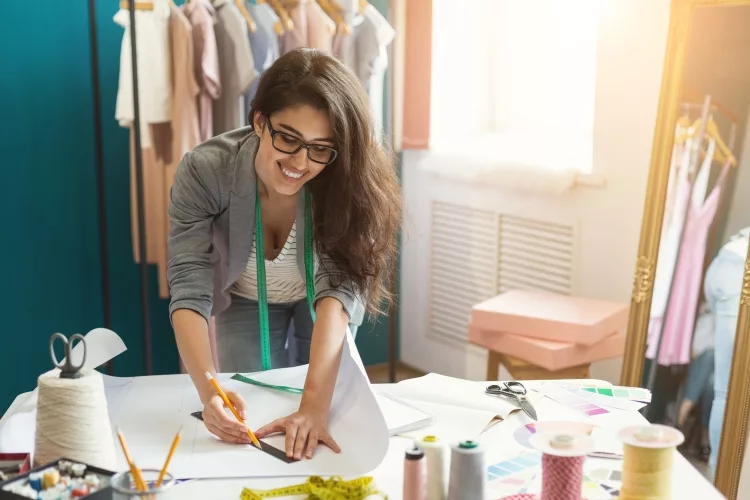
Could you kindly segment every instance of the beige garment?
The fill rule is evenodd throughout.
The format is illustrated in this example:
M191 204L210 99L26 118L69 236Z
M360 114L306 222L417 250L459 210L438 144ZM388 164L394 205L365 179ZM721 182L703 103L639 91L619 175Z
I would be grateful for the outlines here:
M164 173L164 189L165 205L168 205L170 192L176 170L184 155L200 144L199 118L197 104L200 87L196 81L193 63L194 57L192 26L180 9L173 5L170 23L170 31L172 68L173 98L171 128L171 145L169 157L165 158ZM169 297L166 273L167 266L165 249L165 258L159 262L159 284L160 296L164 298ZM163 229L165 247L169 231L169 221L165 216Z
M219 59L214 27L216 22L216 11L208 0L192 0L183 6L184 12L192 25L194 58L194 67L196 80L199 84L200 90L198 105L200 124L200 137L202 142L214 136L213 129L213 101L221 96L222 88L220 77Z
M152 142L151 147L141 150L142 163L143 199L146 245L146 261L151 264L158 264L166 260L166 235L163 229L166 225L167 213L164 182L164 158L169 149L169 138L171 134L171 128L169 123L148 125ZM131 127L130 138L130 162L131 226L134 260L140 262L138 222L139 208L138 203L135 160L135 143L133 130Z
M301 47L315 48L331 52L335 27L333 22L317 3L311 0L301 0L297 5L290 9L289 13L296 29L286 32L280 38L280 50L282 54Z
M214 103L213 114L213 131L216 135L242 127L246 124L244 94L258 76L249 42L247 22L235 4L229 0L215 0L214 7L217 11L215 30L219 58L220 78L222 85L222 94Z

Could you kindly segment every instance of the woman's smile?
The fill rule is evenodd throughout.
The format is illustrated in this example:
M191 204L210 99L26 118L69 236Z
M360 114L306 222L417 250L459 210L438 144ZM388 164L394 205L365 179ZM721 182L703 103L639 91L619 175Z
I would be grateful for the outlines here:
M299 181L305 175L306 171L298 171L297 169L285 167L279 162L277 160L277 164L281 172L283 177L286 181L294 183Z

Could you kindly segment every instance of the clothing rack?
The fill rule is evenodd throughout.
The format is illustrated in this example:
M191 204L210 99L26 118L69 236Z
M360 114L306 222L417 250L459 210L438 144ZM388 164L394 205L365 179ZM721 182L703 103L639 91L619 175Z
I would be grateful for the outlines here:
M103 145L101 119L101 102L99 82L98 51L96 21L96 0L88 0L90 55L93 93L92 91L95 144L95 150L99 231L100 272L102 277L102 292L103 324L105 328L111 329L111 305L107 229L105 184L104 179ZM114 360L110 360L106 364L107 374L114 375Z
M666 314L669 310L676 273L673 273L671 277L665 310L665 316L659 326L658 345L648 373L647 390L653 390L655 382L659 356L663 343L663 332L666 321ZM706 132L706 125L710 112L723 111L716 103L712 103L712 95L706 95L702 105L694 103L683 103L683 107L688 108L692 108L700 106L701 112L701 117L700 128L696 136L702 139ZM692 170L695 160L699 157L701 141L697 141L691 147L690 167ZM736 123L733 115L728 117L732 123L732 128L728 145L729 149L733 149L736 136ZM692 193L694 186L691 184L691 191L688 197L688 202L686 203L683 221L687 221L687 214L691 207ZM677 254L678 260L682 251L684 222L683 226L680 230L680 235L678 243Z

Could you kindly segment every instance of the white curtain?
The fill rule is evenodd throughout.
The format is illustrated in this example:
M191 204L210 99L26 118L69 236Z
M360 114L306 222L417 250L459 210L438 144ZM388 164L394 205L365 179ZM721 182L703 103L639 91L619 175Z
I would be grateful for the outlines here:
M559 171L570 169L586 173L591 170L593 143L597 30L600 0L461 0L433 0L433 26L431 144L432 149L462 149L514 166L522 165Z

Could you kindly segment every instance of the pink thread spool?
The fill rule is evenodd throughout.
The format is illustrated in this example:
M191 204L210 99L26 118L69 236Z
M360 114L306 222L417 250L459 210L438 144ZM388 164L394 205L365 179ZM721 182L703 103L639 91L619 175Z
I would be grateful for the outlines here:
M404 467L403 496L403 500L426 500L427 495L426 478L426 465L424 455L424 451L416 445L405 452Z
M586 456L593 448L593 441L589 436L574 434L548 434L538 433L531 437L531 445L543 454L542 461L542 490L540 495L530 494L520 494L506 497L502 500L582 500L583 468Z

